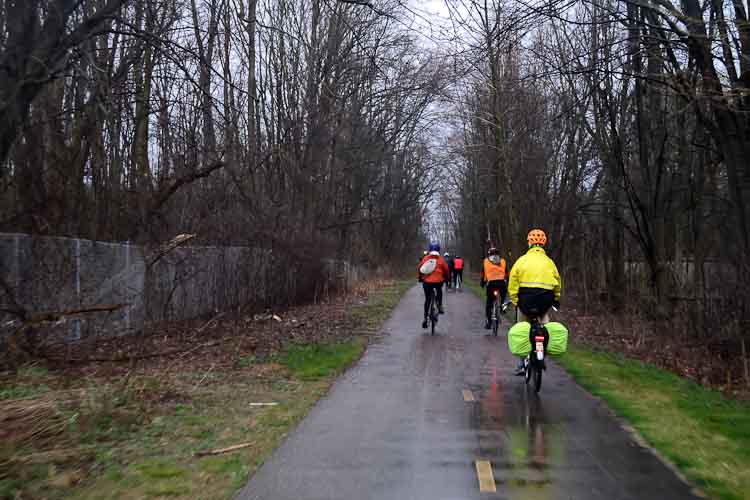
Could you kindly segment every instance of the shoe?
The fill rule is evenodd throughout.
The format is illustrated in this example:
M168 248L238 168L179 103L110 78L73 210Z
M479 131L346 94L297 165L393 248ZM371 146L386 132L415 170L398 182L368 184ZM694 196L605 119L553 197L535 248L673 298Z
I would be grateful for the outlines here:
M520 360L515 372L516 377L517 376L523 376L525 373L525 367L524 360Z
M489 330L491 328L491 324L490 320L486 320L484 327L485 329Z
M439 314L445 314L444 308L440 307L438 309Z
M422 328L425 329L428 327L428 320L425 318L422 323Z

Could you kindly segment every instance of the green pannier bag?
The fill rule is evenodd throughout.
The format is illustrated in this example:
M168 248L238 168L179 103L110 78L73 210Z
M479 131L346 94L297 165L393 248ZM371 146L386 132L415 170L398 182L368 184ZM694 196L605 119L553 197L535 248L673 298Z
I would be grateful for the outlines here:
M529 340L529 333L531 326L529 322L519 322L512 326L508 333L508 345L511 353L517 356L525 356L529 354L531 350L531 344ZM566 327L558 322L546 323L545 327L549 334L549 341L547 347L547 353L554 356L563 354L567 351L568 331Z
M558 322L549 322L545 326L549 334L549 341L547 347L547 353L554 356L563 354L567 351L568 335L568 329L562 324Z
M511 352L513 355L524 357L530 353L531 349L531 345L529 339L529 334L531 325L527 322L518 322L509 329L508 336L508 345Z

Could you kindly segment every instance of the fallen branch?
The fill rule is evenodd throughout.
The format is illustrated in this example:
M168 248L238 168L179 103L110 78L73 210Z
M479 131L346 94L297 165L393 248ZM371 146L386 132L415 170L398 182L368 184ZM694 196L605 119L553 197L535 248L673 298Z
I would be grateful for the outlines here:
M163 205L183 186L203 178L207 177L213 172L226 166L225 161L219 160L203 168L199 169L173 180L171 184L157 193L151 205L150 212L154 213L158 212Z
M195 453L195 457L201 457L217 455L227 453L246 448L253 446L256 443L252 442L244 443L220 449L204 451L199 451Z
M109 362L114 363L127 362L154 358L171 356L180 354L179 360L199 349L203 348L212 347L227 340L222 338L211 342L203 343L196 345L191 345L187 347L146 354L128 355L112 358L95 358L73 359L68 362L82 364L92 362L97 362L104 363ZM201 326L189 333L194 334L200 333L227 313L219 313Z
M197 234L179 234L170 241L163 244L158 248L153 256L149 260L147 264L147 268L151 268L157 262L162 258L180 246L195 238Z
M226 315L226 312L223 312L216 315L200 327L196 329L194 333L200 333L210 326L219 319L225 315Z
M105 305L91 306L73 309L69 309L60 311L52 311L30 314L25 323L26 325L33 324L58 321L65 317L83 314L88 314L106 312L113 312L126 306L128 304L114 304L112 305Z

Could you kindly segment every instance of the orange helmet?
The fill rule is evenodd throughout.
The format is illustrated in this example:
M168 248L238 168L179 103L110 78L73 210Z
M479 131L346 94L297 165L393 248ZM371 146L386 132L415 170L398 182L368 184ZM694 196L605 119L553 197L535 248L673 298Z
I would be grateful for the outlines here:
M540 229L532 229L528 234L527 239L529 246L534 245L542 245L542 246L546 245L547 239L546 235L544 231Z

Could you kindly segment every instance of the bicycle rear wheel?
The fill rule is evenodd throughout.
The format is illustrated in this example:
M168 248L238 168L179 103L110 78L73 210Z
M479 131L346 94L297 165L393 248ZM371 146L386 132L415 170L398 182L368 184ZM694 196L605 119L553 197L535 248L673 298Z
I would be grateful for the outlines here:
M542 381L542 373L543 371L541 367L536 367L534 371L534 385L536 393L540 392Z
M433 295L430 307L431 334L434 336L435 334L436 325L438 320L437 299L436 292L434 292Z
M529 359L525 359L524 373L525 383L528 384L531 378L533 371L534 370L532 365L531 364Z
M499 313L497 301L496 301L493 307L492 328L492 330L493 336L497 336L498 332L499 324L500 320L499 317Z

